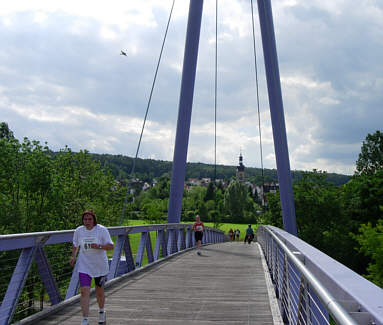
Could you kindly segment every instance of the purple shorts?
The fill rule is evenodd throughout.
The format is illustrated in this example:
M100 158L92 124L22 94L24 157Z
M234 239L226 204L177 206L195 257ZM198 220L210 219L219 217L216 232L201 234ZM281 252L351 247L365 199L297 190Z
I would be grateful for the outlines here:
M79 276L80 284L81 287L89 287L91 286L91 282L92 278L89 274L79 272ZM106 274L105 276L95 277L95 285L99 287L103 287L105 285L106 281Z

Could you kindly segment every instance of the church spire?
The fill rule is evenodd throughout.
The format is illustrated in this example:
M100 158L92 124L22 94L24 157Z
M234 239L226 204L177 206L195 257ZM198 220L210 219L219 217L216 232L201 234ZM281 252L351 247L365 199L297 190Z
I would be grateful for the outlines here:
M241 150L240 149L239 161L239 165L237 167L236 179L240 181L243 182L245 181L245 166L243 164L243 158Z

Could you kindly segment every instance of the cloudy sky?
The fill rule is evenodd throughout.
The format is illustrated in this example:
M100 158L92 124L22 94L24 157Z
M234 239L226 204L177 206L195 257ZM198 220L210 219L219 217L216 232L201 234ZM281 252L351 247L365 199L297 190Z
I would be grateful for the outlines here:
M86 149L92 152L134 156L168 17L173 0L116 0L111 2L99 1L14 0L0 2L0 121L7 122L17 138L27 137L48 143L51 149L58 150L66 145L75 150ZM383 129L383 4L382 0L272 0L291 167L298 170L317 169L346 174L352 174L363 141L368 133ZM218 164L237 165L240 149L246 166L260 167L259 137L252 44L250 0L219 0L217 143L217 160ZM175 135L189 0L176 0L174 11L154 92L139 157L172 161ZM205 0L188 156L188 161L214 163L214 86L215 0ZM256 30L260 91L261 124L265 168L276 168L258 18L256 14ZM127 57L119 55L121 48L127 52Z

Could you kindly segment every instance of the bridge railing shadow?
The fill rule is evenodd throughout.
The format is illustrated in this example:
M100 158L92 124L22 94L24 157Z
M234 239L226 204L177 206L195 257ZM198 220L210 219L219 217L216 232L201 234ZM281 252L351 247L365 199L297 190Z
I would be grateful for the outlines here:
M5 325L22 319L42 310L46 307L56 305L77 295L79 288L79 280L76 263L73 269L69 264L74 230L4 235L0 235L0 299L1 303L0 312L0 325ZM108 228L115 244L113 255L109 256L110 270L108 276L108 281L140 268L144 265L153 263L181 251L193 248L196 245L191 225L183 224L162 224L156 225L113 227ZM217 243L225 241L225 236L222 231L205 226L205 233L203 237L203 244Z
M375 324L383 325L383 290L338 262L296 237L278 228L270 226L260 226L257 231L257 238L263 250L267 263L284 322L290 324L361 324L370 325Z

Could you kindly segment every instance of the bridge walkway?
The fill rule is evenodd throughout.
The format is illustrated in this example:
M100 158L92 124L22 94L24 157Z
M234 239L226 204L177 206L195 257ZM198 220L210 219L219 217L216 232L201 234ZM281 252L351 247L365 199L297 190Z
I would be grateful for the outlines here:
M273 319L264 268L261 257L260 250L256 244L230 243L230 242L207 246L203 248L201 257L197 255L195 250L188 251L142 272L137 273L120 282L106 288L106 300L107 324L153 324L157 325L168 324L182 325L193 324L203 325L214 324L260 324L264 325L273 324ZM65 325L80 324L82 319L80 306L78 302L61 310L38 323L42 325L55 324ZM98 309L95 297L91 297L90 324L97 324L97 314Z

